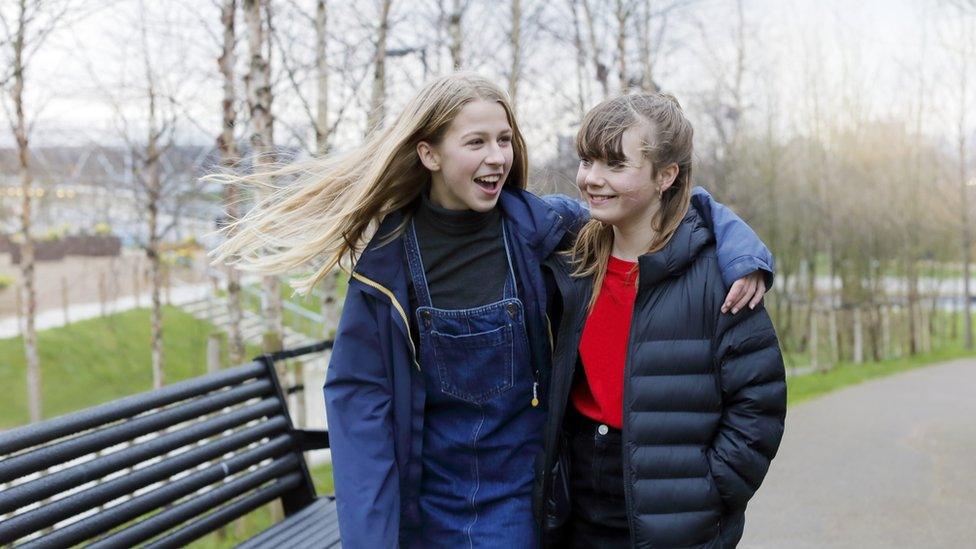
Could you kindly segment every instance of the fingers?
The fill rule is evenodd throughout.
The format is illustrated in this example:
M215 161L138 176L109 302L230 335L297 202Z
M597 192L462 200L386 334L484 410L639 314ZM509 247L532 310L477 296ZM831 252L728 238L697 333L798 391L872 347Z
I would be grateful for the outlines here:
M750 309L753 309L760 304L764 296L766 289L764 279L763 281L761 276L757 286L757 290L754 295L749 305Z
M731 310L733 306L740 298L743 295L747 280L746 278L742 278L735 281L729 291L721 309L722 313L727 313Z
M738 313L741 309L747 305L754 294L756 289L755 279L754 281L751 276L745 278L744 289L741 296L734 304L731 311L733 315Z
M756 271L748 275L735 281L730 289L721 309L722 313L727 313L736 314L746 306L754 310L762 301L766 290L765 282L761 271Z

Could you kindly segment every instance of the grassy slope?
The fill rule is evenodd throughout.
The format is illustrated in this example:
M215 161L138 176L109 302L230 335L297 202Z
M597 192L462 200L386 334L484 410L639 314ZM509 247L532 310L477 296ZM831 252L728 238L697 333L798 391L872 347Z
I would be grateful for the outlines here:
M43 414L48 418L151 389L152 380L149 349L149 309L138 309L106 317L76 322L68 326L40 331L38 337L42 376ZM164 309L164 353L166 381L170 383L206 373L206 340L213 327L173 307ZM25 364L22 341L18 338L0 339L0 386L5 387L5 402L0 411L0 429L25 424L28 420L26 396Z

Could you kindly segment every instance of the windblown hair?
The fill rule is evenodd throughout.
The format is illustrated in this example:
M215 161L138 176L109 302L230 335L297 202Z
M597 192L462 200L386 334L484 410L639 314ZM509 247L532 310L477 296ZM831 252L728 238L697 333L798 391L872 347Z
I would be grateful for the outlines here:
M668 243L680 224L690 204L692 184L693 129L676 98L668 94L635 93L620 96L603 101L586 114L576 138L576 148L581 159L602 160L610 164L622 163L627 160L623 147L623 135L631 127L640 127L643 131L641 149L644 159L652 163L652 177L671 164L676 164L679 170L674 182L661 196L661 202L652 219L653 239L647 253L658 251ZM574 245L568 252L574 266L573 277L594 277L594 290L589 303L590 310L595 303L605 277L614 237L612 226L597 220L591 220L580 230Z
M455 73L429 82L410 101L392 124L371 134L362 145L350 151L245 176L226 174L210 175L208 179L228 184L248 184L271 189L271 194L257 203L246 215L221 229L227 240L210 253L215 262L227 262L242 270L267 274L281 274L301 268L313 268L312 274L291 283L297 292L308 293L316 283L345 258L353 264L384 217L411 204L430 180L431 174L421 163L416 150L419 142L439 143L453 121L467 103L477 100L497 102L504 108L512 130L513 164L504 185L525 189L528 170L526 147L507 94L488 79L471 73ZM383 238L386 244L405 230L406 221ZM277 186L271 182L294 180L290 185Z

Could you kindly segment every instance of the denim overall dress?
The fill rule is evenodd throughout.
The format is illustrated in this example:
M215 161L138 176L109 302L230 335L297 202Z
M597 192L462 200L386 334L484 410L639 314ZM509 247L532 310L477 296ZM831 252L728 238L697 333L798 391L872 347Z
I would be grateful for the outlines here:
M538 405L538 372L531 362L522 303L519 299L504 223L502 233L509 268L501 300L477 308L452 310L433 308L413 222L405 233L406 254L418 304L415 314L419 333L419 360L426 388L420 495L421 528L415 547L484 547L527 548L536 546L536 531L531 504L534 460L541 450L541 433L545 412Z

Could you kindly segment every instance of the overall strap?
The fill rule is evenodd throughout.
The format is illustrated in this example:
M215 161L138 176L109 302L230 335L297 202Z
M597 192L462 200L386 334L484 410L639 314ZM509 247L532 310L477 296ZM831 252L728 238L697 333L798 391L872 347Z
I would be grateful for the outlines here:
M432 307L429 290L424 267L420 252L415 229L414 222L412 218L405 232L403 240L410 274L419 306L424 307Z
M515 274L511 256L511 253L507 236L507 231L504 217L501 221L502 227L502 240L503 240L508 268L508 274L505 286L503 299L510 299L518 297L517 286L515 278Z

